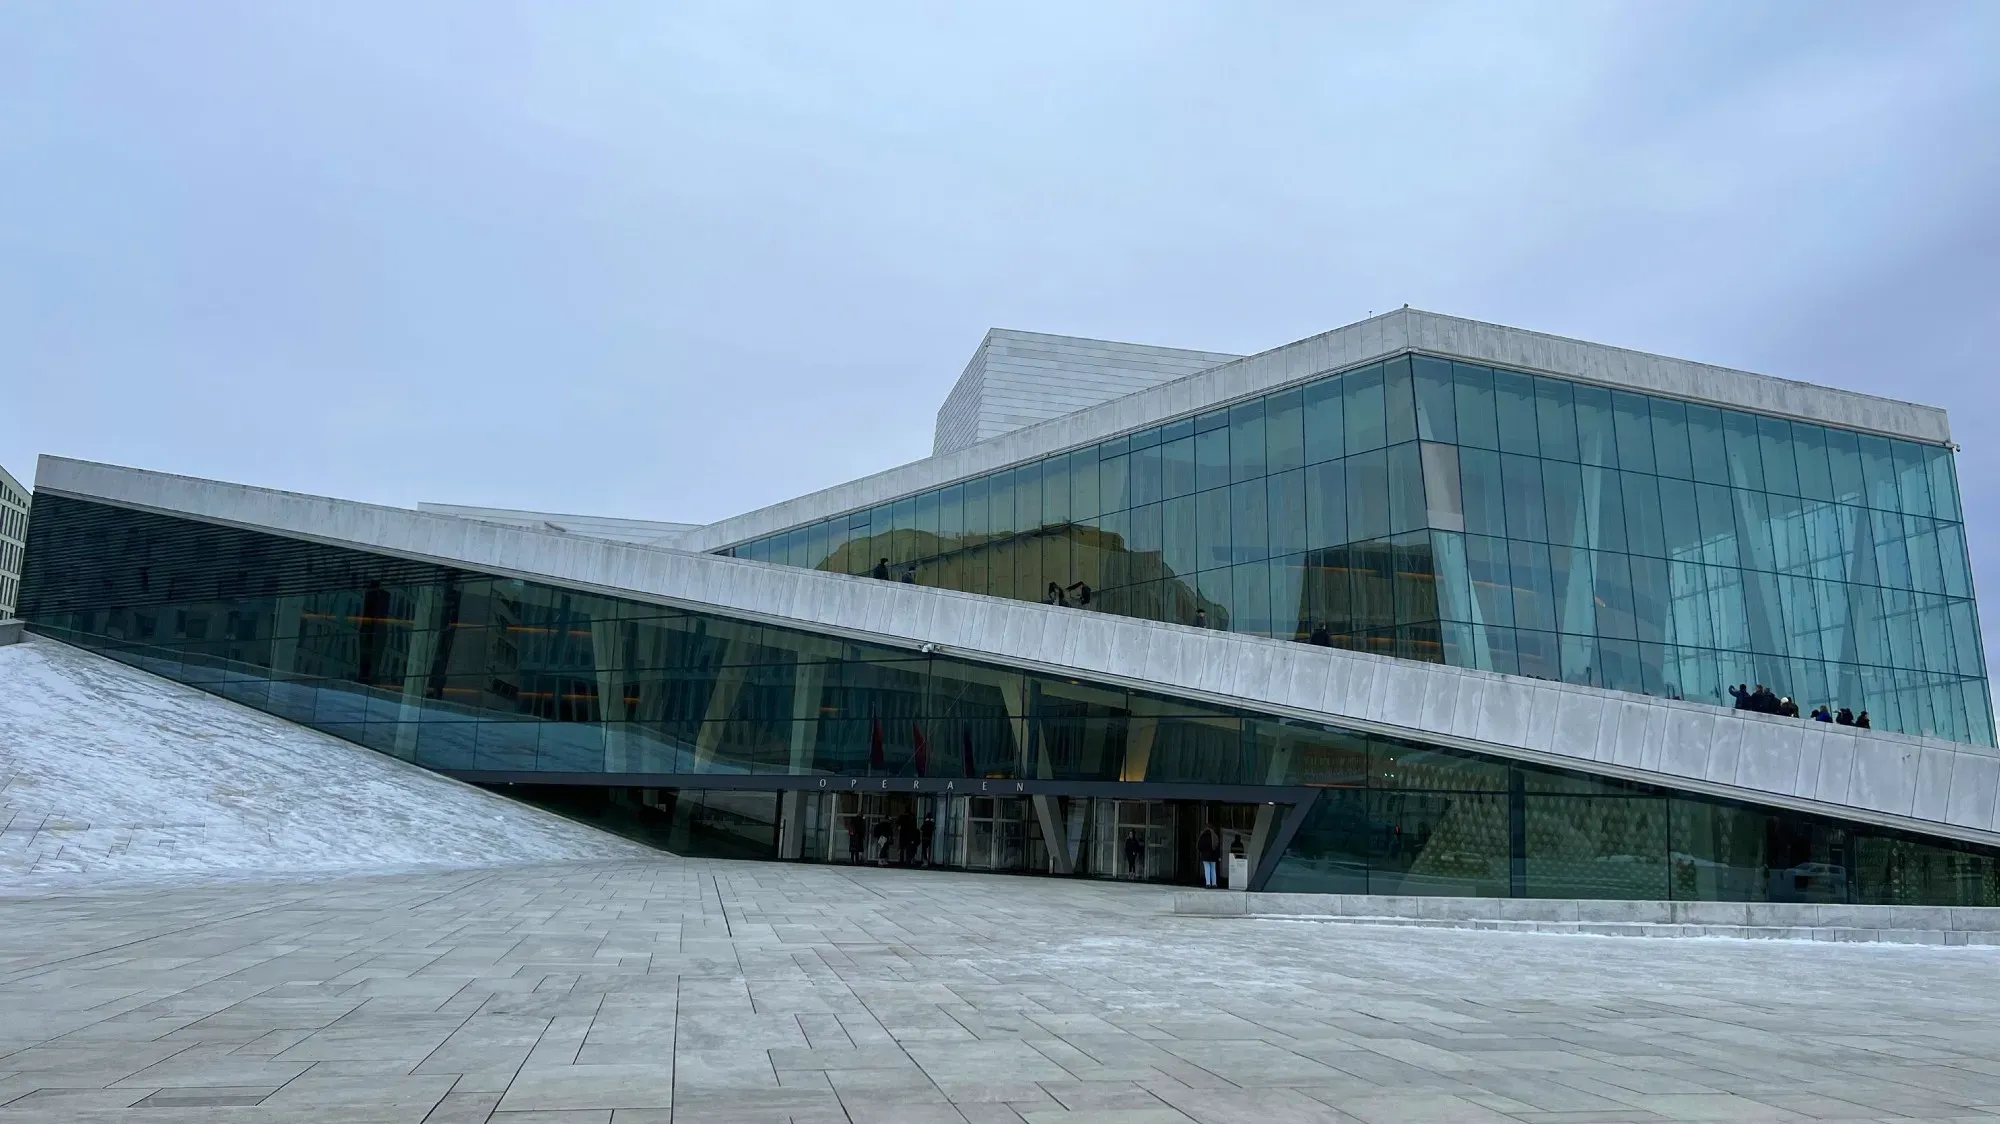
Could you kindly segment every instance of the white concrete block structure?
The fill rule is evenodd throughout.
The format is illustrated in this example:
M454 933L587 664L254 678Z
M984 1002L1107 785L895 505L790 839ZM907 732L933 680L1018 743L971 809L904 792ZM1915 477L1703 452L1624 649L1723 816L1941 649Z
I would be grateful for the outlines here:
M1257 890L1378 895L1959 906L2000 905L2000 779L1946 417L1926 407L1406 310L1112 398L905 466L698 529L444 507L416 512L50 457L41 462L24 616L30 628L427 766L684 850L820 861L892 861L1199 883L1234 849L1250 856Z

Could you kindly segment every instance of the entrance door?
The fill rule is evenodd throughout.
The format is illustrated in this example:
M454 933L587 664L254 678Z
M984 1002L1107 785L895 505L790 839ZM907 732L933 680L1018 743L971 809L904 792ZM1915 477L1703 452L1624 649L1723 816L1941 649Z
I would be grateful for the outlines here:
M963 798L965 804L964 853L963 864L967 869L1007 871L1024 869L1025 861L1026 800L976 796Z
M1176 855L1175 806L1167 802L1099 799L1093 811L1093 845L1090 869L1099 876L1138 880L1171 880L1176 874ZM1142 846L1136 864L1128 864L1126 852L1127 840L1135 836Z

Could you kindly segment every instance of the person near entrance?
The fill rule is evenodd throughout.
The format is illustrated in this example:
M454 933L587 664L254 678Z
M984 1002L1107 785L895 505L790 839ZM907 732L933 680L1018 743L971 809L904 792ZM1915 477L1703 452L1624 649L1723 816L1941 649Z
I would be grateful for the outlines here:
M887 866L893 845L894 837L894 827L889 818L883 817L876 821L872 834L876 850L876 862L878 866Z
M1144 855L1145 847L1135 831L1129 831L1123 845L1123 852L1127 876L1136 877L1139 872L1139 864Z
M1217 869L1220 857L1221 849L1219 835L1212 823L1205 826L1199 835L1196 844L1197 857L1201 867L1204 888L1216 888L1218 884Z
M919 828L914 812L905 810L899 818L899 830L901 849L901 865L914 866L919 846Z
M933 847L937 826L934 814L927 812L920 828L920 859L923 866L928 867L934 865Z
M865 846L865 829L861 818L858 814L848 818L847 832L849 859L850 863L857 864L861 863Z

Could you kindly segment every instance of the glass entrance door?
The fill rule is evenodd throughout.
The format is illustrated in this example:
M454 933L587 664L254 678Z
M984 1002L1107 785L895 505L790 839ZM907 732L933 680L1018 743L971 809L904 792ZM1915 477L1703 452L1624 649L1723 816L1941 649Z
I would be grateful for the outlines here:
M1093 810L1093 842L1090 869L1101 877L1138 880L1172 880L1176 873L1175 807L1166 801L1138 801L1098 799ZM1128 840L1137 840L1137 848L1128 847Z

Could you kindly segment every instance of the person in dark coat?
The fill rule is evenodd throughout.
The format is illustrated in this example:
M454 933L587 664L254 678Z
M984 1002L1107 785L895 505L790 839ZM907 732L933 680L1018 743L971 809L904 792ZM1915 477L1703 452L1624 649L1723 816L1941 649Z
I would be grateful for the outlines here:
M1137 877L1139 870L1139 865L1144 855L1145 848L1143 843L1138 837L1135 831L1129 831L1123 845L1123 853L1127 875Z
M1863 709L1855 718L1854 724L1857 728L1866 729L1872 728L1868 712Z
M1834 719L1834 723L1845 726L1852 726L1856 723L1853 713L1850 708L1842 707Z
M1196 842L1197 857L1201 867L1203 883L1206 888L1216 888L1218 884L1217 871L1221 850L1219 835L1213 825L1209 824L1204 827Z
M890 579L889 561L887 557L881 557L871 572L873 578L886 581Z
M861 863L865 845L865 829L860 816L849 817L847 828L849 858L851 863L857 864Z
M1331 647L1332 643L1330 632L1324 623L1319 623L1314 626L1310 633L1309 643L1316 646Z
M1788 696L1780 699L1778 713L1782 717L1799 718L1800 712L1797 704Z
M1068 591L1074 595L1074 604L1079 607L1087 607L1091 604L1092 590L1088 584L1081 580L1068 587Z
M1045 596L1045 603L1050 605L1063 606L1067 604L1062 588L1056 581L1050 581Z
M1201 628L1209 628L1207 615L1204 608L1197 608L1194 619L1194 627Z
M1729 693L1734 699L1734 709L1743 710L1751 708L1751 700L1752 696L1746 684L1740 684L1729 689Z
M909 565L900 578L900 582L904 584L916 584L918 568L915 563Z
M920 856L922 864L927 867L934 864L933 847L937 826L934 814L927 812L919 830L921 849Z
M906 866L914 865L920 847L920 835L918 822L913 811L905 811L899 820L902 848L902 864Z

